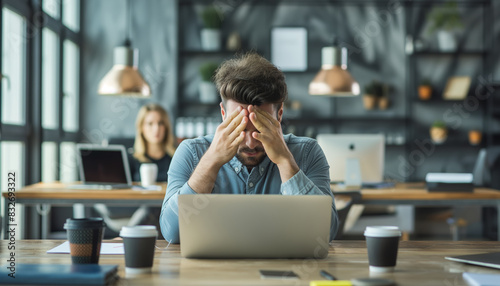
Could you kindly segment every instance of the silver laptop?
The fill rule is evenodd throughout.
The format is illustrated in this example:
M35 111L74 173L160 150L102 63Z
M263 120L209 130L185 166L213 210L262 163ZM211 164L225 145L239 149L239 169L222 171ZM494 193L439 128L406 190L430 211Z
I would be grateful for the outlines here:
M77 155L80 177L82 184L69 186L69 188L76 189L117 189L132 188L132 183L127 154L123 145L111 145L105 146L90 144L76 144Z
M179 222L181 255L187 258L324 258L328 256L332 200L330 196L318 195L296 196L274 195L242 195L218 194L200 195L179 195Z
M476 265L500 269L500 252L492 252L490 253L474 254L457 256L451 257L445 257L445 259L453 261L459 262Z

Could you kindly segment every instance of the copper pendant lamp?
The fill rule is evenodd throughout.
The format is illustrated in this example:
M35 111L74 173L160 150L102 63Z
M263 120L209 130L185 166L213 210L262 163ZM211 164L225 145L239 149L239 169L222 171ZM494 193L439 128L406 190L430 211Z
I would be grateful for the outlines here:
M312 95L339 96L339 97L346 96L355 96L359 95L360 91L359 85L347 70L347 50L348 49L334 46L322 47L322 67L318 73L309 85L309 94Z
M138 69L138 50L131 48L130 36L128 37L123 46L115 47L114 52L114 65L108 73L103 78L99 83L98 94L103 95L118 95L138 97L142 98L151 96L151 90L149 85L143 78ZM128 32L130 35L130 0L127 2L129 12L128 27Z

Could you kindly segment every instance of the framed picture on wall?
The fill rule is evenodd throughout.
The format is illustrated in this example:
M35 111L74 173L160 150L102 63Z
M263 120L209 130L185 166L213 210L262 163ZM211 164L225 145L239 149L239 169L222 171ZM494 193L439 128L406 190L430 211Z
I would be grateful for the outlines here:
M465 99L469 91L471 83L471 78L468 76L455 76L449 78L446 85L443 95L444 100L461 100Z
M307 71L307 29L303 27L273 27L271 30L271 62L283 71Z

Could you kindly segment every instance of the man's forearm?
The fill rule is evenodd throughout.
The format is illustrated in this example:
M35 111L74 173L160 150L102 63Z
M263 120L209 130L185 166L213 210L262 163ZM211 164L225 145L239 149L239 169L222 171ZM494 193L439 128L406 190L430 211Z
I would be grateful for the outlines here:
M277 165L280 173L280 177L282 182L286 182L296 174L298 173L300 169L297 164L295 160L292 155L292 157L284 162Z
M211 193L215 184L216 179L219 171L222 165L212 160L208 154L205 154L201 159L188 181L188 185L197 193Z

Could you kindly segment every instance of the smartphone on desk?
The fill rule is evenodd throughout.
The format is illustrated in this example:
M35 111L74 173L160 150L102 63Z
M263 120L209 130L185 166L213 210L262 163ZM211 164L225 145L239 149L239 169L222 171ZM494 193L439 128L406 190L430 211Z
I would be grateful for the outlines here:
M299 277L295 272L291 271L271 270L259 270L262 279L299 279Z

